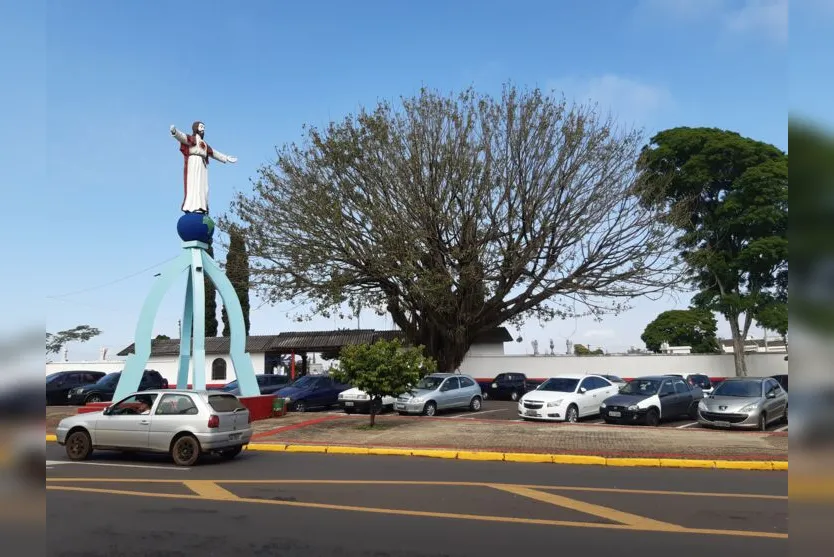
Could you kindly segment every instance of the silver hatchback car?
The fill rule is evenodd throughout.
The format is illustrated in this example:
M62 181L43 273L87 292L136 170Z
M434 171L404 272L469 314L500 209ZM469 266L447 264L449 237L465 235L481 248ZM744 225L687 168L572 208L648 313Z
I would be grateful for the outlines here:
M192 466L202 454L215 453L227 458L234 458L251 439L252 431L249 411L235 395L219 391L201 391L162 389L134 393L99 412L81 414L65 418L58 424L56 432L57 442L65 447L68 457L75 461L88 459L94 449L170 453L175 463L180 466Z
M482 403L482 393L481 388L473 378L467 375L446 373L435 373L423 377L411 391L402 394L396 399L394 407L401 415L412 414L422 414L428 416L434 416L440 410L459 408L468 408L473 411L480 411Z
M787 423L788 417L788 395L776 380L771 378L743 377L727 378L716 386L712 393L700 402L698 408L698 421L702 426L711 427L750 429L765 431L770 423L781 420Z

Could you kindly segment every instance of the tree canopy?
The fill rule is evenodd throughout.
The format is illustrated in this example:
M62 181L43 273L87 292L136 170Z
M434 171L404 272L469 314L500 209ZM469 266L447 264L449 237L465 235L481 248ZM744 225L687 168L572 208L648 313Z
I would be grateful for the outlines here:
M79 325L73 328L61 331L57 333L46 333L46 354L53 354L58 353L67 344L71 342L85 342L101 334L100 329L86 325Z
M659 352L662 344L666 342L671 346L691 346L692 353L718 353L720 348L716 334L717 330L717 322L712 312L704 309L693 308L685 310L672 310L663 312L647 325L641 337L648 350L654 352Z
M397 396L413 387L422 376L436 371L436 363L423 355L422 347L404 347L399 339L389 340L381 339L372 344L364 344L348 345L342 348L338 367L331 373L337 380L345 384L353 385L368 394L370 398L370 425L374 426L377 407L375 402L385 396Z
M261 168L252 192L238 194L225 220L237 220L247 228L253 287L269 302L293 301L325 316L368 308L390 316L411 344L424 346L443 372L456 369L475 338L490 329L533 317L543 321L576 313L598 315L625 310L637 296L658 295L677 281L670 231L654 206L639 204L635 163L644 140L639 132L620 129L614 119L600 117L593 108L569 104L537 90L526 91L507 85L499 99L469 91L447 96L425 89L396 108L386 101L320 129L308 127L303 142L278 148L276 162Z
M787 225L788 221L788 156L777 147L721 129L680 127L663 131L653 137L642 153L639 165L646 204L662 207L667 211L667 219L682 231L677 244L688 267L690 281L699 291L693 300L694 306L719 312L728 320L733 338L737 376L747 374L743 345L754 319L765 319L774 312L773 308L787 303L788 257Z

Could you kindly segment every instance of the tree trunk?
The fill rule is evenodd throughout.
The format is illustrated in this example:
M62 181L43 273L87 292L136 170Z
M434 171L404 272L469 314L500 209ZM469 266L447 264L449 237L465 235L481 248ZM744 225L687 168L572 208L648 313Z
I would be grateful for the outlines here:
M729 322L732 335L734 360L736 376L741 377L746 377L747 373L744 349L744 339L738 323L738 315L733 316L726 316Z
M372 428L375 426L376 406L376 397L371 397L369 407L370 428Z

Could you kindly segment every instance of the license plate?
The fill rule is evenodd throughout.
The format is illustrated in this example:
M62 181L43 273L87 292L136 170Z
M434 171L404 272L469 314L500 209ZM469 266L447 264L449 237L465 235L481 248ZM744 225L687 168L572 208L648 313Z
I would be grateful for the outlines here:
M354 402L350 401L347 401L344 403L346 407L350 407L354 406Z
M621 417L621 412L617 411L609 411L608 415L612 417Z
M236 440L241 438L242 437L242 433L232 433L234 434L229 434L229 440Z
M399 409L403 410L405 409L405 405L403 404L396 404L396 408Z
M538 412L534 410L528 410L524 413L528 416L537 416L538 414Z
M714 425L718 427L722 427L729 428L731 424L729 422L723 421L717 421L713 423L715 424Z

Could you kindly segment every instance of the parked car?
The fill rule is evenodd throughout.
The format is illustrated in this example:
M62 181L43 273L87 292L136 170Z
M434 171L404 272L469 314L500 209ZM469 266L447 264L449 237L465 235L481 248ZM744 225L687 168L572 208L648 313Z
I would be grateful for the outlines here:
M781 420L788 421L788 394L774 378L735 377L724 380L715 389L713 393L698 405L698 421L703 426L710 427L756 429L764 432L770 423Z
M257 374L256 378L261 395L273 394L284 387L288 386L290 379L288 375L268 374ZM236 396L241 396L238 380L234 380L221 387L221 391L230 393Z
M516 401L524 395L529 389L526 375L522 373L499 373L493 380L487 388L483 392L484 398L490 398Z
M46 376L45 388L46 394L46 405L62 405L67 404L69 391L74 388L96 382L106 375L106 372L96 371L91 371L76 370L72 371L63 371L52 373Z
M338 396L339 405L347 414L351 414L355 412L369 413L371 405L370 396L365 392L357 388L352 388L342 392ZM386 409L392 409L396 401L395 397L386 396L377 399L375 402L375 413L380 413Z
M177 466L193 466L202 454L215 453L225 458L234 458L251 439L252 431L249 411L235 395L218 391L168 390L141 391L134 393L99 412L81 414L65 418L56 427L57 442L64 447L70 460L77 461L86 460L95 449L147 452L169 453Z
M601 401L615 394L620 390L616 385L600 376L596 375L565 375L549 378L533 391L524 395L518 403L518 415L525 419L556 421L564 421L575 423L578 419L599 414Z
M658 426L661 421L686 416L696 419L698 403L705 397L700 388L690 385L680 377L664 375L665 376L650 376L633 379L620 389L619 393L603 401L600 408L602 416L606 423L643 423L650 426Z
M693 373L685 373L681 374L667 374L670 376L680 377L687 381L691 386L695 386L701 389L705 396L711 393L714 387L709 377L705 374Z
M98 381L94 383L71 389L66 397L69 404L78 405L83 405L89 403L105 402L111 401L119 381L122 372L114 372L103 377ZM139 391L168 388L168 381L158 372L154 370L145 370L138 389Z
M329 376L318 376L308 375L300 378L275 392L276 396L284 398L289 411L303 412L316 407L330 407L338 404L338 395L352 386L339 383Z
M786 374L776 375L770 377L775 379L786 392L790 391L788 387L789 386L788 375Z
M457 408L468 408L472 411L480 411L482 404L482 395L481 388L471 376L461 374L443 373L435 373L423 377L412 390L398 396L395 403L395 408L401 415L414 414L422 414L428 416L435 416L438 411Z

